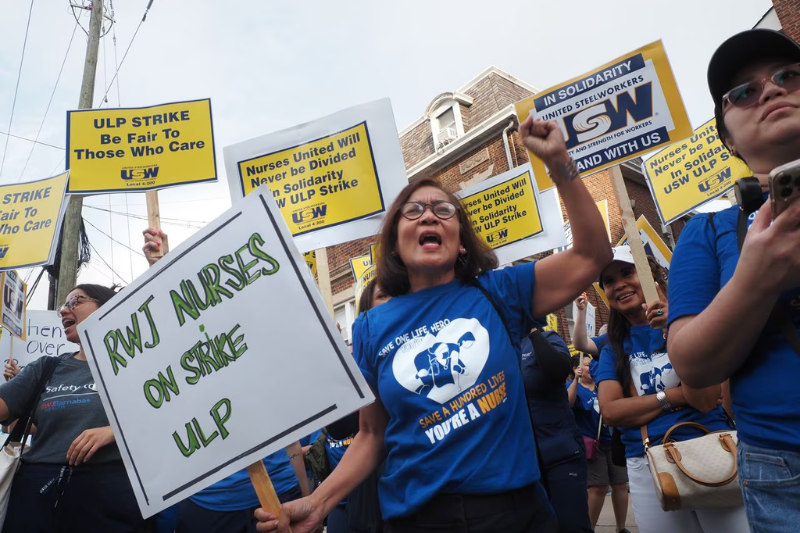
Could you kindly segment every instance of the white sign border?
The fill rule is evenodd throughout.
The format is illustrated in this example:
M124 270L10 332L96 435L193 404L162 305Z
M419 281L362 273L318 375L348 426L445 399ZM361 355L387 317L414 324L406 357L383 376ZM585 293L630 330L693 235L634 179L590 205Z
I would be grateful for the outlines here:
M223 149L225 167L231 198L234 204L243 198L242 179L239 168L240 162L312 142L364 123L367 129L372 157L377 176L382 208L378 213L301 234L293 237L296 245L301 253L376 235L380 230L386 211L402 189L409 183L390 100L384 98L375 101L348 108L319 119L228 146Z
M249 195L260 199L270 223L274 228L295 273L316 315L356 392L361 399L371 401L373 394L367 385L360 387L356 376L345 360L345 353L339 348L344 342L337 342L330 320L325 319L326 308L318 290L311 290L310 286L316 287L310 272L300 254L292 253L289 243L292 238L285 224L277 221L267 203L271 203L275 212L280 213L267 186L262 186ZM86 350L93 375L100 383L98 391L107 413L111 412L109 419L114 431L124 464L129 472L133 471L139 486L134 492L141 494L151 513L146 516L145 509L140 505L144 517L151 516L166 507L150 504L152 495L148 496L121 427L102 372L97 362L91 339L87 334L87 329L84 324L79 330L81 341ZM213 223L218 225L207 234L190 238L179 248L174 256L167 255L152 267L154 273L145 280L141 278L126 288L120 300L102 309L97 318L90 318L98 323L111 312L184 256L243 214L244 209L241 203L230 209ZM320 412L276 434L268 440L209 470L203 474L163 495L154 496L164 501L188 490L194 485L236 462L263 449L291 433L308 426L307 433L320 429L314 422L336 410L338 406L334 404ZM362 381L364 376L358 376Z

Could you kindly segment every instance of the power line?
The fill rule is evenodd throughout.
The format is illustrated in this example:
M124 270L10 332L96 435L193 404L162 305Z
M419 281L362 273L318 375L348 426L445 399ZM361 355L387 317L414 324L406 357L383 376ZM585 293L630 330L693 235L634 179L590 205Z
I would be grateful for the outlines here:
M13 137L17 139L24 140L33 143L39 144L53 148L63 151L65 150L65 148L57 146L51 144L36 140L12 134L8 132L0 131L0 135L5 135L8 137ZM8 139L7 138L6 145L7 146Z
M114 82L117 78L120 70L136 37L141 26L146 19L146 17L152 5L153 1L154 0L150 0L147 6L144 14L135 31L119 65L116 70L114 75L103 96L101 102L105 100Z
M143 257L146 257L142 253L115 239L93 224L85 218L82 219L99 232L114 242L134 252Z
M11 115L8 128L10 132L12 126L19 85L21 77L21 72L23 64L30 24L34 2L34 0L31 1L24 39L22 52L13 101ZM7 137L3 154L2 161L0 161L0 175L1 177L4 166L4 162L7 154L8 141L11 133L9 133Z
M147 220L148 216L131 213L127 213L90 205L87 204L86 207L89 208L129 217L139 219ZM185 219L181 219L164 217L160 217L161 221L170 221L191 224L207 225L210 222L204 221L200 221ZM196 229L200 229L204 226L201 226Z
M130 284L126 280L115 271L111 267L105 260L96 248L90 243L89 244L90 248L94 251L96 256L118 277L126 284ZM113 279L112 277L112 281L113 283Z
M66 156L66 151L65 153L61 159L50 173L52 176L56 172L65 160Z
M18 180L18 184L21 181L32 155L44 125L61 77L76 31L79 24L76 21L68 46L53 89L41 123L32 147Z

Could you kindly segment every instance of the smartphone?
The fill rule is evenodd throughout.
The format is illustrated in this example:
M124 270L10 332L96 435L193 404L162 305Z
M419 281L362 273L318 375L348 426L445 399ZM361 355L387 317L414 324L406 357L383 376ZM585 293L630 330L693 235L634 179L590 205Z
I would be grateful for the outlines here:
M775 168L770 173L768 177L768 183L772 209L773 221L781 213L795 200L800 196L800 159L794 161Z

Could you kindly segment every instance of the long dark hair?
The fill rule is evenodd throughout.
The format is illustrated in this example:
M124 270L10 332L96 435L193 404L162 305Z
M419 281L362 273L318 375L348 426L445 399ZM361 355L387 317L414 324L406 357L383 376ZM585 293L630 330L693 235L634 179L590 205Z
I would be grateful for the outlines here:
M446 194L449 201L458 207L457 215L459 222L460 242L467 252L457 259L455 265L455 277L468 285L482 272L497 268L498 260L491 248L476 234L467 213L456 196L442 188L438 182L430 179L422 179L411 183L404 188L397 197L385 217L379 240L381 253L378 260L377 273L377 281L387 295L394 297L408 293L410 288L407 270L396 250L398 232L397 230L401 208L409 199L415 191L423 187L432 187L440 190Z
M630 333L631 325L627 318L621 313L611 307L608 325L608 339L616 354L616 373L623 389L623 393L625 397L631 396L630 387L632 383L628 355L624 349L623 343ZM647 258L655 282L659 285L665 296L667 296L667 272L665 268L661 266L653 256L648 255Z
M116 295L120 287L117 285L113 285L109 287L97 284L78 284L69 291L81 290L88 296L96 301L99 308Z

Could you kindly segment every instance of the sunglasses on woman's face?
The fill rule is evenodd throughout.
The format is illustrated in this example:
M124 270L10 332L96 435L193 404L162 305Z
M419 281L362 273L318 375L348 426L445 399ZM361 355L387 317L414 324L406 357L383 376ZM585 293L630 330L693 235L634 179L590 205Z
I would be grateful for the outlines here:
M759 100L767 82L771 82L775 85L789 92L800 89L800 63L782 67L771 75L769 78L747 82L735 87L726 93L722 98L724 108L723 113L732 107L746 108L755 105Z

